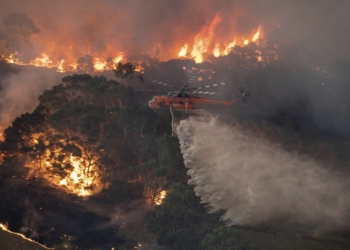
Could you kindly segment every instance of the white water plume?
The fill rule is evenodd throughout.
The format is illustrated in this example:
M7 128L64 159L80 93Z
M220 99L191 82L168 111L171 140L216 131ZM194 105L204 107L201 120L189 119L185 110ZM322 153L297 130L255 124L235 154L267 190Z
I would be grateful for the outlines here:
M212 212L224 210L223 220L230 224L250 225L265 222L277 218L286 217L289 221L311 225L323 230L343 228L349 226L349 217L350 199L349 192L350 182L347 178L322 167L310 158L287 152L283 149L264 139L259 138L238 127L221 124L217 118L207 117L188 118L180 122L177 131L186 167L189 168L188 173L191 177L189 184L194 185L196 194L201 197L202 202L208 204Z

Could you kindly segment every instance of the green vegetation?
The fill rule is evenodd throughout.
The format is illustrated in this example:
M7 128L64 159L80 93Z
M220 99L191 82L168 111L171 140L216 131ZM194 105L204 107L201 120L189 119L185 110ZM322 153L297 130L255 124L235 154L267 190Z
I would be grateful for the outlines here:
M215 229L210 233L206 235L204 241L203 239L202 245L204 250L242 250L247 249L247 242L245 242L244 237L240 231L236 229L229 227L220 227Z
M192 187L180 183L172 186L171 191L164 200L163 205L156 207L155 211L148 217L148 225L151 230L158 235L157 244L169 246L173 249L200 249L200 243L206 233L210 231L211 228L219 223L219 216L215 215L208 215L206 210L200 203L199 198L195 196Z

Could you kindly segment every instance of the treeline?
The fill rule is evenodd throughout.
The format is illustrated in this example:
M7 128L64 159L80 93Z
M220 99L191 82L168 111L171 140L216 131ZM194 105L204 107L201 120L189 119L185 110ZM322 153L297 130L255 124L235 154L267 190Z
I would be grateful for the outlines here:
M229 246L246 246L245 240L241 240L232 245L221 237L226 234L239 239L243 236L237 231L230 228L223 228L219 218L219 214L209 215L191 188L186 183L188 179L177 139L171 136L170 115L167 109L155 113L146 105L148 98L144 93L102 76L74 75L62 78L62 83L43 93L39 98L40 103L34 112L24 114L14 120L11 126L4 131L4 140L0 144L3 157L1 167L0 187L2 198L0 220L8 222L10 229L20 231L46 245L59 247L66 245L88 249L95 247L110 247L117 246L121 249L134 248L138 243L129 236L125 236L116 226L100 227L108 222L108 218L99 216L83 209L79 204L75 204L76 196L68 193L82 194L80 188L94 195L88 198L100 204L122 205L137 199L154 200L161 190L168 190L167 198L148 217L146 223L150 231L157 235L157 243L174 249L213 249L212 246L223 246L225 250ZM77 182L69 182L72 172L76 171L73 159L80 159L81 177ZM66 196L62 192L61 187L66 187ZM65 186L60 182L66 179ZM11 211L11 207L18 208Z
M14 158L20 160L39 176L63 179L69 176L74 169L71 162L71 156L78 158L86 178L97 177L89 183L84 183L84 175L81 181L82 188L89 189L93 194L102 189L117 191L120 201L131 197L148 198L153 199L160 190L166 188L169 181L183 178L178 174L183 166L177 141L170 136L169 115L166 111L158 115L146 106L147 100L143 93L112 80L107 80L104 76L96 77L85 75L74 75L62 78L62 83L43 93L39 98L40 103L33 113L24 114L17 118L4 132L5 139L1 145L6 161Z
M67 233L59 225L54 232L47 233L45 228L55 224L56 218L48 219L45 226L39 227L45 223L37 221L35 216L28 220L26 216L31 213L38 214L40 208L46 201L52 205L53 200L51 187L65 188L68 193L83 194L94 194L93 199L102 203L119 204L136 199L148 199L152 201L161 190L167 190L174 182L187 180L177 140L171 136L170 115L167 111L156 114L147 106L147 97L142 93L113 80L107 80L104 76L96 77L85 75L75 75L62 78L62 83L43 93L39 98L40 103L34 112L24 114L14 120L11 126L4 131L4 139L0 144L2 159L0 178L3 196L1 220L9 222L10 229L17 231L23 227L37 228L39 236L28 234L35 238L39 237L41 242L51 246L60 242L58 238ZM59 208L55 208L58 217L65 217L74 212L65 211L65 206L70 207L71 202L63 202L61 197L55 196L58 203L65 203ZM69 223L79 224L80 218L86 216L82 213ZM87 228L80 228L73 236L78 237ZM9 180L19 183L12 187L8 187ZM89 216L93 220L102 221L106 220ZM46 209L51 211L52 206L45 204ZM11 206L17 207L12 213ZM76 175L76 179L72 179L72 173ZM68 199L77 199L70 195ZM36 197L34 192L40 192ZM82 244L77 240L77 246ZM46 191L51 193L43 195ZM124 241L119 239L119 243Z

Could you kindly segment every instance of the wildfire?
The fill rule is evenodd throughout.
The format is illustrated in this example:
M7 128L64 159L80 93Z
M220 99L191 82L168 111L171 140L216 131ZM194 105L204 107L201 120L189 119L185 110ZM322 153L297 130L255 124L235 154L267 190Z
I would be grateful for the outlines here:
M123 59L123 55L121 55L117 56L116 59L115 57L113 61L115 65L116 64L117 64Z
M236 44L236 40L234 40L234 41L228 44L223 52L224 55L230 54L229 53ZM221 54L219 50L219 55Z
M3 56L2 55L2 59L8 62L9 63L16 63L16 61L15 56L16 58L15 54L11 54L6 58Z
M29 175L38 175L46 179L54 185L64 188L68 192L81 196L89 196L102 190L102 186L99 174L99 170L96 162L98 158L77 145L83 153L82 156L65 155L60 149L47 148L42 154L35 158L30 160L28 159L27 165L31 170ZM31 146L39 148L39 139L43 139L39 133L32 136L31 142ZM49 142L43 142L45 146L49 146ZM64 139L59 143L65 144Z
M183 46L182 47L179 53L178 54L179 57L185 57L187 54L188 45L186 44Z
M96 71L103 71L105 68L107 64L107 62L102 60L103 59L97 58L96 57L95 62L93 66L94 67Z
M52 62L49 58L49 56L47 54L43 53L42 55L36 58L32 61L31 62L30 64L33 65L40 67L47 67L51 68L53 63Z
M7 226L1 223L0 224L0 228L5 231L11 234L19 236L24 239L28 241L36 244L46 249L55 249L53 248L49 248L31 239L26 237L22 234L14 232L11 231L7 229Z
M37 35L33 41L35 49L41 53L32 60L27 59L30 55L20 51L8 51L6 55L0 55L1 59L9 63L21 65L30 65L40 67L54 68L59 72L71 72L84 71L88 73L97 72L116 69L117 62L130 60L134 55L127 55L120 47L116 48L114 43L106 44L104 50L93 50L92 45L88 43L80 44L75 44L73 39L60 44L55 41L44 41ZM231 20L224 20L219 11L210 22L200 27L195 35L183 34L181 43L174 42L173 47L163 50L167 47L161 45L144 52L161 60L168 60L177 57L189 57L194 59L196 63L202 63L210 53L216 57L228 55L235 46L245 46L252 42L258 43L263 37L263 27L260 25L254 30L238 33L234 30L229 30L223 35L222 29L223 25Z
M260 33L261 27L260 25L257 31L254 35L252 39L252 42L256 42L260 37Z
M1 59L6 61L8 63L20 65L29 65L37 67L55 68L59 72L65 72L70 71L75 72L78 68L78 63L74 62L70 62L66 59L62 59L55 61L51 60L49 55L47 53L43 53L32 60L28 62L24 62L19 60L19 53L13 53L6 57L1 55ZM94 71L102 71L115 69L117 63L124 59L123 53L111 59L106 59L99 57L94 58L92 63Z
M235 39L230 43L227 44L225 48L221 52L220 49L220 45L218 44L216 44L214 49L213 54L216 58L217 57L225 55L228 55L233 48L237 45L241 45L245 46L249 44L251 42L257 42L260 38L261 40L261 26L259 26L258 30L255 32L251 39L241 39L242 43L241 44L237 44L237 40ZM261 55L259 60L259 57L258 60L261 61Z
M164 199L165 199L167 192L165 190L161 190L159 194L155 197L154 202L156 205L160 205L162 204Z
M63 59L62 59L59 64L57 68L57 71L60 72L64 72L64 68L63 65L65 60Z
M92 194L91 190L86 189L90 187L98 176L97 172L93 171L93 173L91 174L86 174L85 168L81 166L86 164L83 159L81 159L77 157L70 156L70 161L73 167L73 169L70 174L60 181L59 184L66 187L68 190L81 196L88 196Z
M191 53L191 55L197 63L199 63L203 62L203 53L207 52L207 50L214 36L214 31L218 23L222 20L219 13L217 13L212 22L208 26L204 26L198 35L195 37L194 42L193 49Z
M213 54L215 57L219 57L220 55L220 45L218 44L216 44L214 49Z
M209 47L210 47L215 33L215 29L218 24L221 20L219 12L214 18L212 22L208 25L203 27L202 29L195 38L191 55L197 63L203 62L203 54L207 52ZM215 57L217 57L229 54L232 49L237 45L245 46L252 42L259 42L257 41L263 37L261 37L262 29L260 25L250 39L243 38L239 39L234 38L232 42L227 42L224 44L220 45L220 43L216 43L212 52ZM181 49L177 56L181 57L185 57L187 54L188 45L186 43Z

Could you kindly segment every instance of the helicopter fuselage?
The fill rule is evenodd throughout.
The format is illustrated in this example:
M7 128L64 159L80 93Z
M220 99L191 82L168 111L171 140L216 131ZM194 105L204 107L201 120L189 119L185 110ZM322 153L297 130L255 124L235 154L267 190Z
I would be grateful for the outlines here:
M158 110L162 105L170 106L174 109L189 110L193 110L194 108L194 104L193 99L199 97L176 97L163 95L161 96L154 96L148 103L149 107L154 110Z
M159 96L154 96L148 103L149 107L153 109L153 110L157 110L163 105L170 106L174 109L189 110L193 110L196 103L199 104L213 104L230 105L234 104L244 95L243 93L239 95L231 101L228 101L208 98L200 97L195 94L188 94L186 93L182 95L184 96L163 95Z

